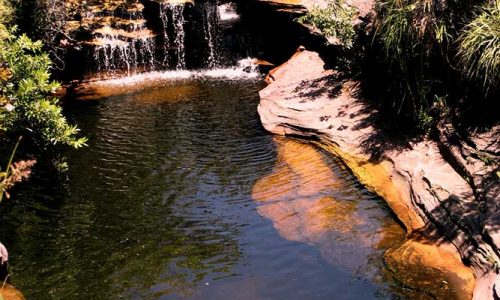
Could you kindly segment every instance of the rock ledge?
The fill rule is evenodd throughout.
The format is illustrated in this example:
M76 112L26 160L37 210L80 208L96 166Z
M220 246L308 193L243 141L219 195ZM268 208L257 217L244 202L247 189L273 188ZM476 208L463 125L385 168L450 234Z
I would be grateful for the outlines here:
M468 148L461 143L450 144L450 140L456 140L450 127L445 127L439 140L424 139L418 142L394 141L387 138L387 134L376 126L380 114L361 98L357 82L344 77L336 71L325 69L324 62L317 53L300 48L289 61L272 71L267 79L269 86L260 92L261 100L258 109L263 126L274 134L299 136L315 140L320 146L341 157L346 164L364 185L384 198L407 230L407 239L399 248L389 250L385 255L387 264L404 284L431 294L439 299L498 299L500 283L498 268L500 264L499 246L500 216L497 205L499 192L498 173L498 127L491 132L473 137L474 143L468 143ZM475 149L494 157L493 161L479 158L474 154Z

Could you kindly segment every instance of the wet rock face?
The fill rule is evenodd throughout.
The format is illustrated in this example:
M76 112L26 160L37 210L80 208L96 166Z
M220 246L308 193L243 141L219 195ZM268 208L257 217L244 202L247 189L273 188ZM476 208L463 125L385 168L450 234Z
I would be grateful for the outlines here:
M473 287L470 283L475 281L470 273L470 269L465 266L451 254L441 251L432 244L416 242L416 241L409 239L402 246L392 249L386 252L385 259L387 265L392 270L405 286L416 287L424 293L429 293L437 299L469 299ZM423 266L432 266L432 268L421 267ZM450 264L455 264L451 267L450 268ZM405 274L411 274L410 276Z
M408 239L402 248L386 253L387 261L400 279L414 287L440 297L470 299L473 293L476 299L492 299L496 296L495 283L499 278L497 273L500 262L498 254L498 235L500 222L498 210L498 178L493 178L498 169L498 159L472 159L482 153L494 158L498 150L498 129L476 136L472 135L466 149L463 143L451 144L449 135L445 135L438 142L428 139L416 142L390 140L385 132L376 126L380 114L361 99L357 83L335 72L325 68L325 63L317 53L303 50L295 54L287 63L272 71L267 81L272 83L260 93L261 101L258 108L262 123L267 130L280 135L292 135L318 139L325 148L341 157L362 183L383 197L407 229ZM432 282L442 282L446 285L430 287ZM420 281L419 277L431 277L432 281ZM472 151L470 145L484 150ZM456 142L464 139L455 137ZM452 162L449 157L456 157Z

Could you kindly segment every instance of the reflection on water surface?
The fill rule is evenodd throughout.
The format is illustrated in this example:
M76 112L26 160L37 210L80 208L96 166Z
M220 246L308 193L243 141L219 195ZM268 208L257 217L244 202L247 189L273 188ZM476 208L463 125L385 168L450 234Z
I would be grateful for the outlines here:
M0 239L10 248L13 282L31 299L106 299L119 298L176 299L180 298L203 299L342 299L392 298L402 292L388 277L382 261L383 251L402 238L402 232L379 199L362 188L338 161L309 145L292 140L278 139L266 134L261 127L256 111L261 82L254 80L226 80L197 78L165 81L122 88L80 89L85 100L71 99L67 109L69 116L76 120L89 138L89 148L68 153L68 161L71 167L66 181L38 170L30 184L17 192L17 201L2 205Z

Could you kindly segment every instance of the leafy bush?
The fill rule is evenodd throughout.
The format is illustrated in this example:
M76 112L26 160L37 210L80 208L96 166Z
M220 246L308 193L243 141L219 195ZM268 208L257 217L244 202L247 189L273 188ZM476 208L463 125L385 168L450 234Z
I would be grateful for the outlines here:
M493 5L485 5L481 8L479 13L470 23L466 25L458 40L459 44L458 55L466 75L473 79L482 81L484 87L497 86L500 84L500 1L496 0Z
M0 130L15 136L26 135L32 138L34 142L42 148L59 144L67 145L77 148L85 145L86 139L76 137L79 129L75 126L69 124L63 115L57 98L53 96L59 87L58 83L51 81L49 71L51 63L47 54L42 51L42 42L32 42L25 34L18 37L14 35L15 30L10 31L0 24Z
M11 152L9 148L9 142L13 137L24 136L28 137L31 143L39 146L43 150L55 145L67 145L77 148L85 145L86 138L77 138L78 128L69 124L62 114L62 110L54 93L59 88L59 84L50 80L50 73L51 63L47 54L41 50L43 46L41 42L34 42L25 35L16 36L16 27L8 29L12 24L14 11L8 0L0 0L0 153ZM0 166L0 202L5 194L9 198L8 190L17 183L27 179L36 160L24 160L13 162L19 143L20 139L15 146L4 170Z
M355 31L352 22L355 13L355 9L346 5L342 0L329 0L326 8L322 8L315 6L312 10L302 17L298 18L298 21L304 24L312 25L323 33L327 37L337 38L345 48L350 48L353 46L355 38Z
M8 0L0 0L0 23L3 24L7 24L11 22L14 14L14 11Z

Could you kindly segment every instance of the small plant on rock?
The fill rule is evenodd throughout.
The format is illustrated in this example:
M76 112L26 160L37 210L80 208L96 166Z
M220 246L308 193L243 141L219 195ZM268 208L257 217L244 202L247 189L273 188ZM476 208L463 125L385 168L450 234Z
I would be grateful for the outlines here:
M353 18L356 12L354 8L348 6L341 0L330 0L328 3L326 8L322 8L315 6L309 13L297 19L300 23L313 26L319 30L327 37L331 37L339 40L340 43L346 48L352 48L355 38L355 31L353 25Z

